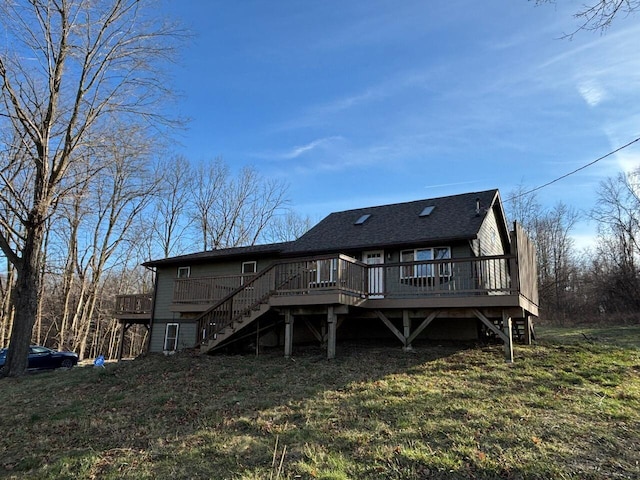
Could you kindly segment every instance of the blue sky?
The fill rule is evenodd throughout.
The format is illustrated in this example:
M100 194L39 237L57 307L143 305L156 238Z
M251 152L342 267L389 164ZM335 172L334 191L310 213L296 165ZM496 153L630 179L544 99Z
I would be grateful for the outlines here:
M293 210L316 220L333 211L495 188L505 196L519 185L533 188L557 178L640 136L640 15L618 19L607 33L579 32L571 41L559 37L574 30L578 22L571 16L583 3L568 1L538 7L526 0L449 1L398 0L336 1L250 0L232 1L192 0L166 5L167 13L181 21L195 35L172 73L179 94L176 112L191 119L174 150L198 162L221 157L235 169L250 164L266 176L287 180ZM537 193L541 204L551 207L559 200L578 209L590 209L599 180L640 165L640 144L635 145ZM583 221L574 233L579 245L593 232L593 226Z

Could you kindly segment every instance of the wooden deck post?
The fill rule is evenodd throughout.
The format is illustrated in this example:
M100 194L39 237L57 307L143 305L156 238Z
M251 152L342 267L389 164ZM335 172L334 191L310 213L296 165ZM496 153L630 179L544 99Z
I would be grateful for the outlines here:
M292 354L293 338L293 331L294 317L290 310L285 310L285 327L284 354L285 358L290 358Z
M531 316L529 315L525 315L524 320L524 341L526 345L531 345L532 343L532 325Z
M125 334L128 328L125 326L125 322L121 322L120 342L119 343L117 357L117 361L119 362L122 358L123 353L124 345Z
M409 316L409 310L403 310L403 331L405 342L403 349L405 351L412 351L413 348L409 339L411 334L411 319Z
M336 346L337 316L335 313L333 306L329 306L327 313L327 325L328 329L327 344L327 358L331 359L335 358L336 352Z
M504 349L505 347L505 360L509 363L513 363L513 341L512 322L512 318L503 311L502 315L503 323L503 328L505 336L506 335Z

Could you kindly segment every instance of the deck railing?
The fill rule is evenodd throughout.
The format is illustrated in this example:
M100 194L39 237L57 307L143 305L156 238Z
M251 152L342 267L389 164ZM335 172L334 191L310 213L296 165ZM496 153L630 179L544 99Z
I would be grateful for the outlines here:
M518 293L514 290L510 269L510 262L511 256L491 256L491 257L421 261L407 262L369 266L369 291L370 298L407 298L452 295L506 295Z
M361 296L366 295L367 290L366 279L366 265L346 255L332 255L281 262L274 266L276 286L273 295L286 296L304 295L316 293L339 292L350 295Z
M518 268L515 256L508 255L477 258L448 259L367 265L345 255L332 255L278 262L269 268L268 294L281 297L328 293L338 293L365 298L409 298L450 295L510 295L518 293L519 283L513 279L512 270ZM215 304L233 294L239 304L251 304L256 298L255 286L251 286L259 274L248 276L231 276L176 279L173 303L188 303Z
M120 295L116 296L115 315L135 314L151 314L153 303L153 296L150 294L140 294Z
M173 298L173 303L209 303L219 301L254 277L256 274L244 274L238 275L211 276L190 278L175 278Z
M210 308L198 317L198 327L203 340L213 337L216 333L233 324L238 319L267 301L271 295L298 295L316 292L320 294L338 290L344 293L363 296L366 286L364 281L365 265L345 255L335 255L279 262L248 279L225 297L220 299Z

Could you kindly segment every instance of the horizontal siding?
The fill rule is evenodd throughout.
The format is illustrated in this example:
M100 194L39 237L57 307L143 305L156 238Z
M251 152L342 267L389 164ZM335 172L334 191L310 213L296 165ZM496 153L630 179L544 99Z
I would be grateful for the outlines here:
M174 281L177 277L177 272L179 267L190 267L190 278L208 277L209 276L240 275L242 272L242 263L248 259L237 259L232 261L217 262L210 264L199 264L191 265L187 263L168 267L159 267L157 270L157 289L154 312L154 318L159 319L167 319L174 318L174 314L168 309L173 300L174 286ZM257 259L257 270L259 271L274 263L274 258Z
M478 235L480 246L480 256L504 255L506 252L505 246L502 242L495 211L494 209L490 209L479 231Z
M195 346L197 338L196 331L198 326L193 322L174 322L170 320L168 321L156 321L152 327L149 347L149 351L153 353L158 353L163 351L164 345L164 337L166 329L166 325L169 323L179 323L178 336L178 349L192 348Z
M174 281L176 277L176 269L158 269L156 279L156 295L154 303L154 320L159 319L168 320L174 318L174 314L168 309L173 297Z
M242 264L247 259L235 259L237 260L218 262L210 264L196 264L192 265L188 263L166 267L158 267L156 274L156 292L153 317L149 347L149 352L162 352L164 345L164 337L167 323L180 323L178 343L179 349L192 348L197 342L197 324L191 320L185 321L179 314L168 310L173 301L174 282L177 277L178 267L190 267L190 278L194 278L221 275L239 275L242 271ZM259 271L274 263L274 258L257 259L257 267Z

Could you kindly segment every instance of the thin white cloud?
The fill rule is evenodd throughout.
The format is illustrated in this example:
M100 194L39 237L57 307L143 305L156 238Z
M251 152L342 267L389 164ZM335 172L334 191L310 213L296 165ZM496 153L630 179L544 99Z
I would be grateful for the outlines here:
M275 125L271 130L276 132L301 129L325 124L337 116L390 98L413 88L428 88L430 80L436 75L436 71L439 67L434 68L430 67L429 69L404 71L365 88L360 91L349 94L310 106L302 114L283 123Z
M275 158L283 160L290 160L298 158L315 150L328 148L335 143L345 139L341 136L329 136L327 137L319 138L317 139L302 145L295 146L283 153L271 154L264 154L259 156L266 157Z
M607 93L597 80L588 80L583 82L579 83L577 87L580 94L587 104L592 107L598 106L604 99L608 96Z
M479 182L479 180L472 180L474 181L456 182L452 183L448 183L429 185L427 185L423 188L427 189L431 189L448 187L455 186L474 184Z

